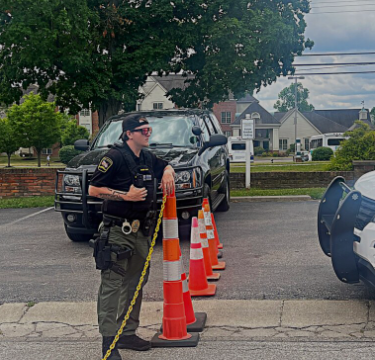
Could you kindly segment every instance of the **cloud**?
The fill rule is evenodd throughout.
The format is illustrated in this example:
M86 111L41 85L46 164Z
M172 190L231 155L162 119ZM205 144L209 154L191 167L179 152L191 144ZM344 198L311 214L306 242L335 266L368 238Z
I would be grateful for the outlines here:
M306 15L307 25L306 38L311 38L315 43L313 50L306 50L303 54L327 52L331 53L344 52L357 52L374 51L373 45L375 32L375 6L367 7L361 5L357 9L370 9L374 10L370 12ZM361 101L365 101L366 108L371 108L375 106L375 74L349 74L345 75L306 75L304 80L299 80L310 92L308 101L318 109L361 108ZM279 78L275 84L261 88L259 93L254 94L264 108L271 112L275 111L273 107L278 98L278 93L284 88L290 85L293 81L286 78ZM300 57L294 62L300 64L332 63L375 62L375 55L354 55L348 56ZM331 67L319 66L313 68L315 69L298 67L296 73L331 72L375 71L375 65L362 66ZM313 9L312 12L339 11L349 11L357 8L348 8L343 6L338 8Z

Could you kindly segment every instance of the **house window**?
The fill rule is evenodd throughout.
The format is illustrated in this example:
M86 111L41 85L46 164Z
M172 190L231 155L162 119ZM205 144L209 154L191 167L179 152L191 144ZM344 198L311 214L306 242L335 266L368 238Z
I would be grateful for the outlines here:
M224 135L227 137L231 137L232 135L231 131L224 131Z
M310 150L309 143L309 138L305 138L305 150L308 151Z
M163 103L153 103L153 108L154 110L163 109Z
M85 117L90 116L90 110L88 109L82 109L80 112L80 116L81 116Z
M50 148L46 148L42 149L42 154L45 155L51 155L52 153L52 149Z
M279 150L282 151L286 151L288 148L288 140L286 139L279 139Z
M231 112L221 112L221 123L224 124L231 124Z

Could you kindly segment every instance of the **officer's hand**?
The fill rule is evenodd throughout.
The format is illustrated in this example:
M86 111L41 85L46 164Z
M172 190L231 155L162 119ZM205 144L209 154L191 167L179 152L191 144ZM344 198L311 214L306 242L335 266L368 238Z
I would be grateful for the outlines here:
M147 191L146 188L138 188L133 185L132 184L126 196L126 200L129 201L135 201L133 202L141 201L145 201L147 195Z
M171 168L167 168L164 172L163 176L161 180L161 184L159 188L161 188L163 189L163 193L169 195L173 194L175 190L175 174L173 169Z

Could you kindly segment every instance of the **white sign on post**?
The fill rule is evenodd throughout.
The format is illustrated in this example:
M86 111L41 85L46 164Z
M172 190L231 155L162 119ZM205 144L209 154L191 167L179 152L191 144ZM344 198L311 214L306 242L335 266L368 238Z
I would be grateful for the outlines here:
M248 119L242 119L241 122L241 135L243 140L246 140L246 184L245 184L247 189L250 189L251 183L251 175L250 160L251 156L250 149L251 142L254 138L254 120Z

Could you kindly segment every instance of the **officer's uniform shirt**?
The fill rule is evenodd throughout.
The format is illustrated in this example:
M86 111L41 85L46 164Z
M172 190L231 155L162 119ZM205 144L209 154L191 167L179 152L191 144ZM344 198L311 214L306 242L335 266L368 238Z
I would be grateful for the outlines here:
M96 187L106 187L114 190L125 191L127 192L133 183L133 176L120 151L111 148L101 160L91 179L90 184ZM165 168L168 164L168 162L158 157L154 154L150 152L152 159L152 170L155 176L159 181L162 177ZM125 142L123 147L128 151L135 161L136 165L146 164L145 159L141 158L144 155L141 153L141 157L137 157ZM137 204L136 203L128 204L132 202L124 201L107 201L118 208L127 207Z

